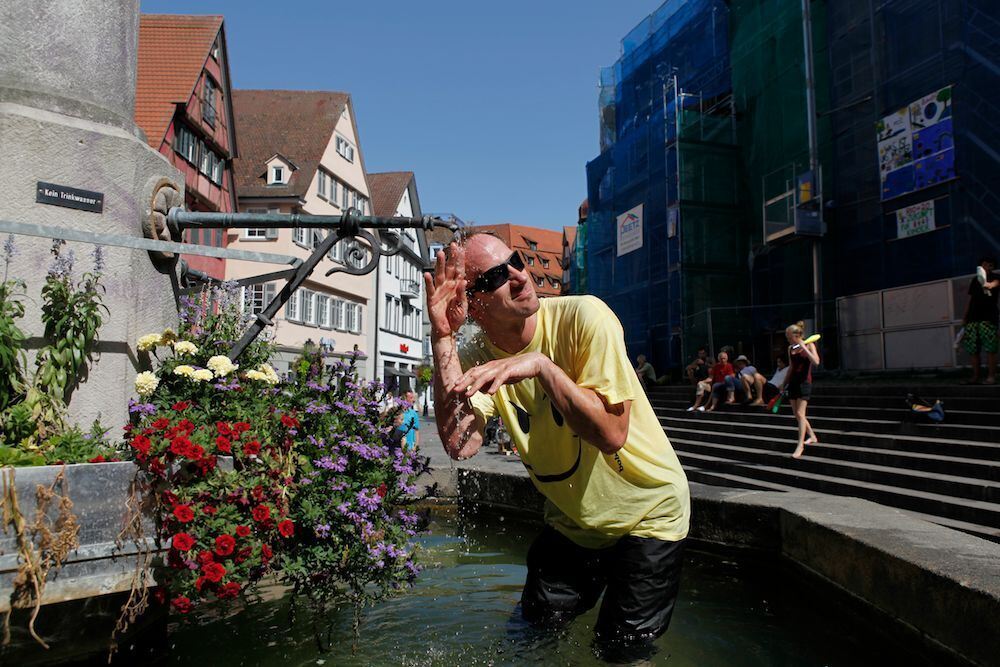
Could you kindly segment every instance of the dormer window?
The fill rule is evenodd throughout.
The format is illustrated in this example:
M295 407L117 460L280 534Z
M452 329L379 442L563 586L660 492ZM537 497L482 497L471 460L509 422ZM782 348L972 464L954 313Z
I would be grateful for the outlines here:
M541 259L543 268L548 268L549 266L549 260L544 258Z
M537 243L533 241L528 241L529 249L529 250L533 251L537 251Z
M530 256L528 256L528 264L529 266L533 266L535 265L535 261L534 257Z
M282 165L272 165L269 170L268 185L278 185L286 183L286 168Z

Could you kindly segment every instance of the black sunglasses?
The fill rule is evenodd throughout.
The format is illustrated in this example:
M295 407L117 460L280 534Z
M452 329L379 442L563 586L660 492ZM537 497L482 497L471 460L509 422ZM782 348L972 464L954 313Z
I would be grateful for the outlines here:
M487 270L478 276L472 285L467 291L470 295L476 292L493 292L508 282L510 275L508 265L521 272L526 267L518 252L515 251L505 263L493 267Z

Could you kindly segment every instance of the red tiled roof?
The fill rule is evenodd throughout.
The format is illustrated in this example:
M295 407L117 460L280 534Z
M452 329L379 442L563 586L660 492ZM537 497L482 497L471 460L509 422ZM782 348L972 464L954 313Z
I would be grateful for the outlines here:
M159 149L175 112L176 105L188 102L200 77L214 42L223 24L223 16L201 16L141 14L138 46L135 120L147 137L147 142L155 149Z
M303 197L306 193L343 110L349 103L349 95L343 92L278 90L233 90L234 117L241 148L241 157L233 162L238 197L296 196ZM291 175L287 184L278 186L266 184L265 162L276 154L286 157L298 167Z
M413 178L413 172L405 171L401 172L392 172L372 173L368 174L368 183L374 215L390 217L395 215L399 203L405 191Z

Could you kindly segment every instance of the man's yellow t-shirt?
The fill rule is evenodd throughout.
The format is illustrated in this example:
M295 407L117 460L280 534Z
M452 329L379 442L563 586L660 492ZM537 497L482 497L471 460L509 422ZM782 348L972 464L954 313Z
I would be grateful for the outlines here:
M595 391L610 405L632 400L628 435L624 446L614 455L607 455L572 432L535 378L502 387L493 398L480 392L472 397L473 410L484 420L499 413L536 487L547 497L545 521L576 543L587 548L604 548L626 534L677 542L687 536L690 516L689 488L682 467L646 396L628 359L621 325L612 311L595 296L541 298L536 330L530 343L519 354L537 351L549 358L580 386ZM464 370L490 360L512 356L495 347L480 333L459 350Z

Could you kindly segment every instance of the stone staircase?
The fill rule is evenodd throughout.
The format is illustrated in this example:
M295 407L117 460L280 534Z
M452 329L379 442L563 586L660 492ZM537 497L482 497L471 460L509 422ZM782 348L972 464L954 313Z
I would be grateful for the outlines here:
M862 498L909 511L936 523L1000 542L1000 386L909 386L897 384L826 384L816 383L808 417L821 443L809 446L801 460L791 459L797 436L796 423L787 404L776 415L762 408L722 406L712 413L685 412L694 395L691 387L654 387L650 393L651 402L691 481L719 486L780 491L796 488ZM945 403L946 421L939 425L913 422L904 404L908 391Z

